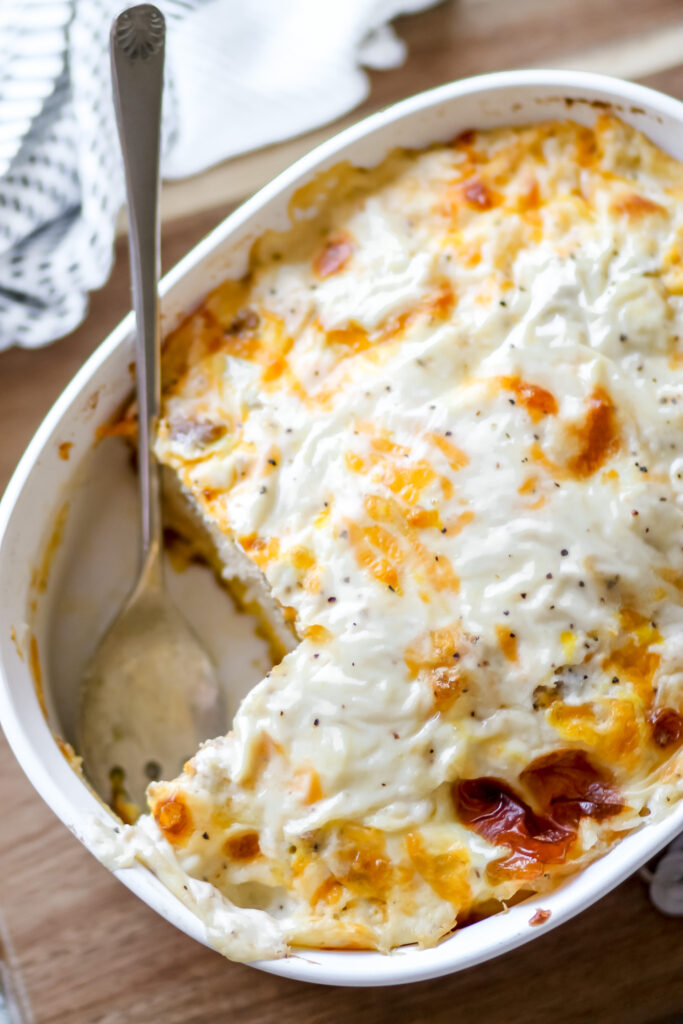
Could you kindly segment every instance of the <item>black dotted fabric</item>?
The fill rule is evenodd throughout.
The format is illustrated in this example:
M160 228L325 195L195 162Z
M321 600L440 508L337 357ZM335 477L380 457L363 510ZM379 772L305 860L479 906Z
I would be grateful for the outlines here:
M87 311L88 293L104 284L111 271L116 218L124 200L123 175L112 102L108 42L112 20L127 4L121 0L0 0L0 349L13 345L40 346L67 334L81 322ZM169 32L179 29L180 20L205 0L167 0L159 4L167 17ZM177 113L173 84L167 81L164 103L163 150L173 143Z
M126 0L0 0L0 349L13 345L40 346L70 332L85 318L89 293L103 285L111 270L117 215L124 202L124 182L111 94L109 36L112 20L128 5ZM363 5L337 2L330 29L330 60L315 45L315 33L325 32L326 22L311 16L312 0L155 0L166 16L168 41L162 136L162 166L172 178L195 173L214 162L332 120L362 98L365 80L358 68L396 66L404 57L404 47L386 23L398 14L428 6L437 0L364 0ZM292 39L301 43L298 70L310 73L314 88L324 102L309 109L311 83L293 71L281 91L269 54L278 47L290 53ZM212 126L225 110L220 133L203 131L204 97L215 90L206 106ZM331 73L329 82L321 86L315 57ZM199 155L197 140L203 137L217 143ZM257 130L239 137L247 122ZM178 101L176 79L182 88L183 108ZM167 73L173 59L175 76Z

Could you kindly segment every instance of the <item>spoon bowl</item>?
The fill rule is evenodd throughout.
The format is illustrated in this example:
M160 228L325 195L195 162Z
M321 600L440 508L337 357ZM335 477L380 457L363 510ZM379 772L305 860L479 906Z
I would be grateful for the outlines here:
M133 821L144 804L144 791L150 781L179 774L185 761L195 752L200 742L220 728L225 711L211 662L196 636L164 591L159 571L157 582L140 584L104 636L86 669L83 682L84 696L81 712L81 750L88 779L124 820Z

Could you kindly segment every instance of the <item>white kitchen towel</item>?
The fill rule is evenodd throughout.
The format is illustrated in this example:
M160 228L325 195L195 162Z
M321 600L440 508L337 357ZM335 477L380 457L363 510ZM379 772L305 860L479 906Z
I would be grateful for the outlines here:
M78 325L86 314L88 292L104 284L111 270L116 217L124 199L123 177L111 97L108 49L109 26L126 0L0 0L0 350L14 344L37 347L64 335ZM405 48L388 24L394 17L432 5L436 0L158 0L167 20L167 70L164 104L162 175L170 179L194 174L221 160L301 133L331 121L361 102L369 90L364 67L387 68L401 64Z
M668 916L683 917L683 835L679 835L669 846L657 861L653 867L646 867L641 870L641 877L648 883L651 901L658 910Z

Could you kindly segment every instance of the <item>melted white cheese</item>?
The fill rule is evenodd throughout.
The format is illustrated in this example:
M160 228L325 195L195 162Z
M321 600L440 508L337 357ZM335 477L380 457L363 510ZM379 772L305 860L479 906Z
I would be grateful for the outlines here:
M294 343L286 350L287 373L269 384L254 351L232 347L197 356L178 386L169 392L156 449L208 523L256 554L276 601L295 610L300 643L243 701L228 737L206 743L179 781L150 787L152 808L180 796L189 803L194 830L180 842L169 833L182 871L214 880L221 910L195 901L220 949L236 958L281 955L286 942L342 943L355 927L359 943L385 949L404 941L434 942L454 925L456 913L489 898L505 899L525 885L524 876L495 880L485 867L507 851L457 820L449 793L458 780L492 776L519 790L521 773L536 758L567 747L586 751L613 777L626 809L605 823L584 818L568 871L605 849L617 831L634 827L650 797L653 811L677 794L678 773L669 768L669 788L658 784L667 756L650 738L649 705L683 710L683 613L678 586L683 574L681 298L670 256L683 238L682 169L626 126L604 118L595 132L598 155L587 167L576 156L582 130L572 125L479 134L477 172L503 199L488 210L462 200L470 172L465 146L394 157L395 170L379 188L349 193L323 224L352 239L353 254L337 272L322 278L314 270L320 232L267 239L245 302L263 325L274 321ZM387 862L406 876L373 899L340 866L344 822L379 831ZM446 706L435 703L435 668L427 649L437 633L454 629L463 688ZM443 893L407 838L419 832L441 874L461 850L468 898ZM586 445L591 411L598 395L614 414L612 443L603 424L590 443L606 449L585 472L570 470ZM236 904L267 910L270 923L260 936L229 938ZM258 857L227 863L222 841L249 828L258 834ZM225 435L205 445L175 430L177 420L231 424ZM300 880L304 868L347 889L339 902L309 896ZM631 667L619 677L610 658L634 654L657 666L642 686ZM535 414L513 382L544 390L557 405ZM362 538L394 574L373 573L362 556ZM313 769L321 791L304 799L296 773ZM534 179L540 198L529 215L515 205ZM406 516L416 509L439 516L428 526L406 527ZM633 193L661 207L642 210L617 204ZM453 299L444 316L429 305L446 286ZM227 335L219 297L206 303ZM538 704L538 690L555 686L554 704ZM145 842L167 846L145 821ZM217 833L208 825L217 808L225 812ZM422 668L410 669L417 651L427 650ZM372 344L353 348L352 333Z

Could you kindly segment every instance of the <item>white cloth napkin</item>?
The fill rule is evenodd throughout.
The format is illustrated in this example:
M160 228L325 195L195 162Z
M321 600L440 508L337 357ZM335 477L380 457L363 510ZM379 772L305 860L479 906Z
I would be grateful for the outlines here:
M104 284L111 270L116 216L124 200L123 178L111 98L108 45L110 23L125 5L125 0L0 0L0 350L14 344L38 347L75 329L86 314L88 292ZM432 5L436 0L158 0L167 20L167 80L164 104L162 176L170 179L194 174L218 161L304 132L336 118L362 101L369 89L364 67L387 68L401 64L405 48L388 23L393 17Z
M651 901L658 910L668 916L683 917L683 835L679 835L666 849L653 868L646 867L641 870L641 877L648 883Z

